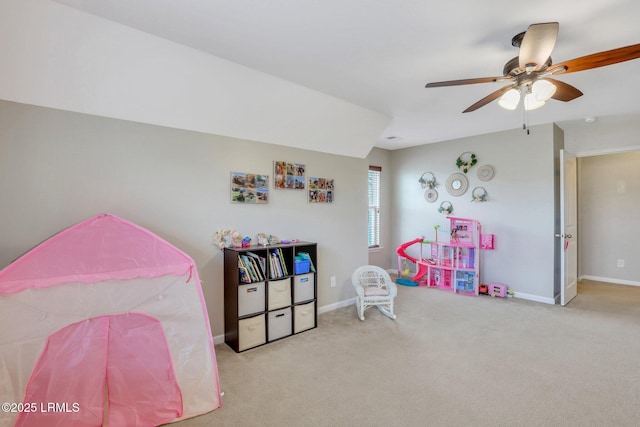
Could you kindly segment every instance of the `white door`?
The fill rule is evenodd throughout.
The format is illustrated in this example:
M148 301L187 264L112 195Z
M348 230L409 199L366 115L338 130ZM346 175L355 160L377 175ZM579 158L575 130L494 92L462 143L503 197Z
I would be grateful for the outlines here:
M562 150L560 151L560 192L561 228L560 235L557 235L561 245L561 305L565 307L577 294L577 160L575 155Z

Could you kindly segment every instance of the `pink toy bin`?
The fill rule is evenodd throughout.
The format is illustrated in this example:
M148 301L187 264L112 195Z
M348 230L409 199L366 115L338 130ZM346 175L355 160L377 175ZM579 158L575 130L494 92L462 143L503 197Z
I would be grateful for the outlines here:
M507 286L503 284L496 283L493 283L489 284L489 295L504 298L507 296Z

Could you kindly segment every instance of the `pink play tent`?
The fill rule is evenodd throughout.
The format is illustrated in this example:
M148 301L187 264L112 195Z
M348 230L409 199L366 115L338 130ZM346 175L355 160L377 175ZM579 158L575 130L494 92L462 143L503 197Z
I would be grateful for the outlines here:
M112 215L103 214L80 223L51 237L0 271L0 401L15 404L0 413L0 425L31 426L153 426L199 415L218 408L221 404L216 360L207 312L196 267L191 258L159 237L138 226Z

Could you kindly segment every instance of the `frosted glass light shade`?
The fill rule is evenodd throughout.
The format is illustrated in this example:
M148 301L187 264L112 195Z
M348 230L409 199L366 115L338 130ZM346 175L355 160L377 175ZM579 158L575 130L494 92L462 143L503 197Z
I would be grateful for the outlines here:
M549 99L553 96L557 89L555 85L546 80L536 80L532 85L532 92L538 101L545 101Z
M520 98L520 91L514 88L512 88L503 94L499 100L498 103L501 107L510 110L514 110L518 105Z
M534 94L532 93L527 93L524 99L524 104L525 110L529 111L532 110L542 107L545 103L546 102L542 100L538 100Z

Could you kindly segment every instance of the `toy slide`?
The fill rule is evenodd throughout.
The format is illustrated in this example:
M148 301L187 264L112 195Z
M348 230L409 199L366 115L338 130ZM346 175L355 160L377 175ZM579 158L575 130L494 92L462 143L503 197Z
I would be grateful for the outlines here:
M424 277L427 273L428 271L428 267L427 263L421 261L417 263L418 269L417 273L416 274L413 278L414 281L418 281Z
M406 253L406 249L410 246L417 243L422 243L424 239L421 237L408 242L401 244L396 250L399 257L399 266L400 264L400 258L408 259L409 260L417 265L419 260L411 256ZM407 286L418 286L418 282L410 280L405 278L400 277L396 279L396 283ZM399 269L399 275L409 275L409 268L403 269Z
M406 242L400 245L396 250L397 254L400 256L408 259L414 263L417 263L418 260L406 254L406 248L414 244L423 242L424 238L420 237L408 242Z

